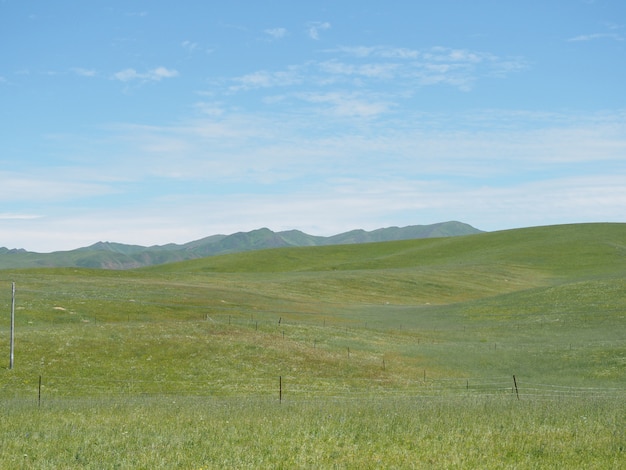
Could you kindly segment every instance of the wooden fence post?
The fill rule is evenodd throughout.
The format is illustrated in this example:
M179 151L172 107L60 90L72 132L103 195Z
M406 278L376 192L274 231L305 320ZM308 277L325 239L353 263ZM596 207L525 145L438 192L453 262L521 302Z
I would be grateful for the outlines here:
M520 399L519 396L518 388L515 375L513 375L514 386L516 394L518 400Z
M12 282L12 296L11 305L10 328L10 352L9 369L13 369L14 363L14 339L15 317L15 282Z

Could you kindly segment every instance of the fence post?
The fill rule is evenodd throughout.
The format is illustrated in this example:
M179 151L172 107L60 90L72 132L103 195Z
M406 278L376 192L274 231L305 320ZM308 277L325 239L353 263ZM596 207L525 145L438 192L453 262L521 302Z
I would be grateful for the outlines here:
M11 306L10 329L10 358L9 369L13 369L14 361L14 332L15 300L15 282L12 282L12 299Z
M518 400L520 399L519 397L518 388L515 375L513 375L514 386L516 394Z

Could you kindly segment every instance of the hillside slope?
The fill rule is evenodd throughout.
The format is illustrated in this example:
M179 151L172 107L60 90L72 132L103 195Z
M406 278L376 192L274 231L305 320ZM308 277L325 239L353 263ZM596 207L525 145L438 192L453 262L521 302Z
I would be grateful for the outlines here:
M211 257L142 269L147 273L184 277L192 276L239 275L250 277L248 288L263 295L309 299L322 299L337 302L417 304L421 303L442 304L464 301L528 289L597 278L626 276L626 224L581 224L520 229L458 237L409 240L363 244L270 249Z
M434 266L455 269L469 265L502 265L522 267L549 271L555 274L564 275L571 271L580 274L581 270L591 273L598 270L604 273L608 270L624 268L626 261L626 224L612 223L591 223L527 228L483 233L461 237L424 238L364 244L340 244L312 247L283 247L279 249L261 250L200 259L184 263L179 263L153 269L167 271L182 269L208 270L218 272L273 272L381 269L393 269Z
M45 268L4 271L5 288L0 290L0 305L10 310L10 281L16 281L18 296L17 326L20 333L20 367L30 363L27 376L36 378L45 359L45 375L114 378L122 384L128 378L160 388L163 383L221 384L233 393L271 377L290 375L292 381L301 378L317 390L337 392L381 386L401 389L409 383L413 394L416 380L427 368L429 377L523 377L525 388L529 382L595 387L601 385L623 389L626 355L624 336L626 273L626 224L582 224L522 229L458 237L316 247L288 247L236 253L126 271L66 268ZM0 330L9 331L8 317L0 317ZM331 391L323 377L331 377L336 388ZM379 367L381 358L386 359L387 369Z

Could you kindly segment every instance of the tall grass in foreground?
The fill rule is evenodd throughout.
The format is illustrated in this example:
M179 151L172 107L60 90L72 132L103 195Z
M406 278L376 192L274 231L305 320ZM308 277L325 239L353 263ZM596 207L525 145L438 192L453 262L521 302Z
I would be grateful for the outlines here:
M624 403L610 400L577 398L558 401L519 401L512 397L392 398L283 401L263 399L170 397L133 398L123 402L87 399L61 400L47 403L38 409L30 403L16 401L3 405L0 429L0 468L87 468L102 469L125 468L186 468L190 469L233 468L603 468L620 468L626 456L626 424Z

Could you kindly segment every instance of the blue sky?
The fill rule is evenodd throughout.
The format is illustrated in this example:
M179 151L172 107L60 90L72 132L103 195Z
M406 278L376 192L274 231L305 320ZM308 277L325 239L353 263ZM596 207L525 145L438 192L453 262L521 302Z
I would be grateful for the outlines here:
M86 246L101 240L146 245L186 242L207 236L268 227L274 230L299 229L315 235L330 235L357 228L371 229L459 220L485 230L580 222L626 222L626 6L622 0L330 1L57 1L0 0L0 246L46 252Z

